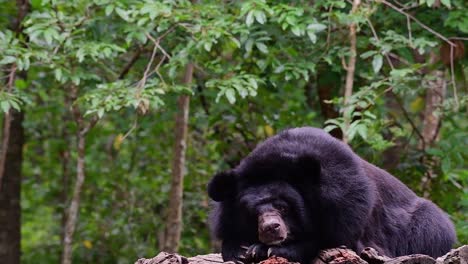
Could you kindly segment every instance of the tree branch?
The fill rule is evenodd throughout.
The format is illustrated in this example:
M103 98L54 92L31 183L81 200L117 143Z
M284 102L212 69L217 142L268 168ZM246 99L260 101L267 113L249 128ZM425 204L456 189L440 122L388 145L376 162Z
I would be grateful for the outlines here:
M129 62L128 62L122 70L118 77L120 80L124 78L136 62L139 58L141 54L144 49L141 45L133 55Z
M453 89L453 93L455 104L455 110L458 110L459 108L459 104L456 85L455 79L454 64L454 49L456 49L452 46L450 46L450 68L451 82Z
M382 3L393 9L411 19L421 26L421 27L425 29L431 33L444 41L450 45L454 47L456 47L456 44L452 42L446 37L429 27L410 14L397 7L391 3L388 2L384 0L381 0L381 4Z
M346 66L347 73L346 78L344 100L344 110L343 114L345 125L345 131L343 131L343 140L346 144L348 142L347 131L349 129L351 121L351 114L347 112L350 109L348 105L349 99L352 95L353 89L354 77L356 61L357 52L356 43L356 33L357 27L356 22L352 22L349 27L350 52L350 57L348 62ZM361 2L360 0L353 0L351 14L355 14L357 11Z
M409 116L408 112L407 112L402 103L400 98L392 91L389 92L394 96L399 107L402 111L405 117L408 121L413 129L413 131L417 134L420 139L420 140L424 142L424 138L421 133L418 129L417 127ZM423 148L424 150L424 147Z
M376 31L373 25L369 19L367 19L367 22L371 30L373 35L378 42L380 43L380 40ZM392 70L394 70L394 66L391 60L388 55L389 54L384 54L385 57L388 63Z

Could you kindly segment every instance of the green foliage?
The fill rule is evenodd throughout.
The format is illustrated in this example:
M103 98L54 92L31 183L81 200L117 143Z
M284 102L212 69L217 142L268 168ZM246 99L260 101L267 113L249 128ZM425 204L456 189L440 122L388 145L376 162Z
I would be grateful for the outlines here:
M23 103L19 97L17 95L10 93L2 91L0 91L0 107L3 113L6 113L12 108L19 111L21 110L21 106Z
M62 214L68 204L75 173L76 143L76 127L69 107L76 103L88 117L97 116L100 120L87 136L86 179L75 240L73 258L76 263L127 263L156 254L160 245L159 235L164 228L171 174L176 96L182 93L191 95L191 102L184 200L184 225L180 253L190 255L210 252L212 247L206 221L210 204L204 186L213 173L234 165L260 141L288 127L311 125L331 129L340 128L348 137L353 148L364 158L385 167L387 151L397 148L399 161L388 169L419 193L422 176L428 169L422 162L423 157L436 159L431 198L449 212L456 225L460 243L468 243L468 227L466 223L468 200L467 149L466 91L467 57L455 61L456 89L449 82L446 99L438 112L443 119L438 142L426 150L420 150L416 129L422 129L425 88L423 83L431 69L445 70L447 80L451 79L452 70L440 63L429 64L430 56L438 53L443 41L417 23L379 2L363 2L356 14L350 14L351 7L346 1L322 0L309 2L254 0L250 1L120 0L31 0L31 11L22 23L24 35L8 30L17 12L12 1L0 1L0 26L0 66L4 69L1 80L7 80L12 66L27 74L27 79L17 78L11 91L2 85L0 92L0 110L6 112L11 108L25 110L27 138L23 168L24 174L22 197L22 260L26 263L56 263L60 257ZM422 0L400 4L424 24L445 36L460 36L467 31L468 8L464 0L443 0L438 8L433 0ZM358 23L357 60L353 94L345 105L342 96L346 70L343 64L349 56L349 25L352 21ZM194 83L189 86L181 84L187 62L195 64ZM321 104L324 99L339 116L328 113ZM70 88L78 88L78 98L71 98ZM350 127L346 126L344 117L351 119Z
M218 103L221 96L225 96L228 99L229 103L234 104L236 101L235 94L237 93L243 98L249 95L252 96L256 96L258 87L258 82L263 82L255 75L251 75L241 73L231 78L226 80L221 80L213 79L209 81L205 84L207 88L216 88L221 89L217 96L216 101Z

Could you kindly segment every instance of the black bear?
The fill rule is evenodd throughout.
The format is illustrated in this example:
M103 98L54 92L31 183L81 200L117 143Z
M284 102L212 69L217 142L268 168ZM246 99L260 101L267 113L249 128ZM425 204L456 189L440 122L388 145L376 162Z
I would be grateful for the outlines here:
M290 261L309 263L321 249L345 246L359 252L365 247L373 247L381 253L392 257L417 253L425 254L435 257L440 256L449 251L456 238L454 227L447 215L432 202L419 197L395 177L362 159L345 144L320 129L307 127L286 130L260 144L233 169L216 174L208 185L208 194L216 202L210 217L211 228L215 236L222 241L222 256L225 261L257 262L273 255L287 258Z

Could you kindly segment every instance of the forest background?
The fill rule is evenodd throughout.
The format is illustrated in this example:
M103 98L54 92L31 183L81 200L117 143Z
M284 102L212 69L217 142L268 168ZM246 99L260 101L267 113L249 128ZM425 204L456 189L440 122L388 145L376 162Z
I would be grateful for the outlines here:
M209 203L205 188L207 181L216 172L233 166L262 140L288 127L307 126L325 127L331 134L348 142L359 155L395 175L422 196L428 197L449 213L457 228L459 244L468 244L467 92L467 59L465 48L468 37L468 2L463 0L378 0L252 1L118 0L0 0L0 104L2 115L0 170L0 259L7 263L131 263L140 257L151 257L164 248L191 255L211 252L215 243L210 239L207 223Z

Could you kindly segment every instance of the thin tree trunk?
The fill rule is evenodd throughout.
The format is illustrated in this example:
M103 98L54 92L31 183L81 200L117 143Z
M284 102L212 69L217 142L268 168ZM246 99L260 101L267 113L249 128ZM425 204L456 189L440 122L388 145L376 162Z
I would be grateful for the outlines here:
M7 111L9 112L4 113L3 124L2 142L1 146L0 167L0 192L2 191L2 187L5 168L10 137L11 116L11 111Z
M10 133L8 146L6 154L5 167L3 174L3 186L0 192L0 259L3 263L16 264L20 263L20 241L21 237L20 228L20 223L21 210L20 206L21 174L21 167L23 158L24 134L24 129L22 125L24 114L15 110L10 110L11 119L9 133Z
M343 131L343 140L346 144L349 141L347 136L349 127L350 127L352 117L348 107L349 99L352 96L353 90L354 77L356 61L357 52L356 43L356 31L357 26L355 22L352 22L349 27L350 52L350 57L347 65L346 66L347 73L346 78L344 97L344 113L345 131ZM361 2L360 0L353 0L352 8L351 13L356 13Z
M164 237L164 251L169 252L176 252L178 248L180 240L182 227L182 215L183 193L183 180L185 167L186 141L188 130L188 123L190 95L181 95L178 99L178 111L176 115L174 157L172 167L172 179L169 204L169 210L166 223L167 224ZM188 63L186 67L183 83L189 85L192 83L194 67L192 63Z
M423 124L423 128L421 133L423 138L420 143L420 148L424 149L431 146L436 142L438 138L441 121L440 116L436 115L436 112L442 104L445 97L447 84L442 70L434 70L429 73L429 78L423 83L427 87L425 99L425 104ZM435 54L431 54L431 64L435 63L437 59Z
M78 218L78 214L80 202L82 188L85 178L84 168L85 166L85 135L79 131L77 137L78 137L77 150L78 154L77 161L77 172L75 185L73 195L66 219L65 231L64 236L64 245L62 257L62 264L72 264L72 242L73 236Z
M72 247L73 237L78 219L79 209L82 189L85 179L85 157L86 135L95 124L97 122L97 118L93 119L88 125L85 125L85 120L77 104L74 104L78 94L78 89L76 86L72 86L70 90L71 97L73 98L72 102L72 108L73 116L78 128L77 133L77 154L76 175L76 179L72 199L66 215L66 219L63 242L63 249L61 263L64 264L72 264Z
M23 147L25 142L23 122L24 118L24 113L10 108L9 112L4 114L3 123L2 143L1 148L2 153L0 157L0 259L2 263L19 264L21 252L20 246L21 236L21 209L20 205L21 191L21 169L23 158ZM11 24L11 28L18 36L22 34L22 22L29 11L30 6L28 1L24 0L17 0L16 3L18 11L17 16ZM12 64L10 70L6 85L7 91L12 92L15 80L20 78L24 80L27 78L26 72L17 72L16 64Z
M420 148L424 150L432 146L437 142L442 121L441 116L437 116L436 112L442 104L445 97L447 83L444 77L444 71L435 69L428 74L430 78L423 84L427 87L425 101L425 105L422 134L422 138L420 142ZM438 160L425 156L422 161L426 167L426 171L421 181L421 188L423 192L423 196L427 198L429 197L430 193L432 179L436 177L433 169L438 162ZM437 56L435 53L431 53L431 58L430 65L434 64L437 60Z
M64 241L65 235L65 229L67 218L67 212L65 209L68 203L69 198L70 182L71 175L70 166L70 159L71 155L69 146L70 142L71 136L69 132L68 123L72 121L70 117L70 112L68 111L63 115L62 120L63 123L61 137L64 142L64 147L60 153L60 157L62 168L62 186L59 199L61 206L59 207L61 215L61 224L60 241ZM70 99L67 93L65 96L65 105L67 106L71 105ZM60 255L64 254L60 251Z

